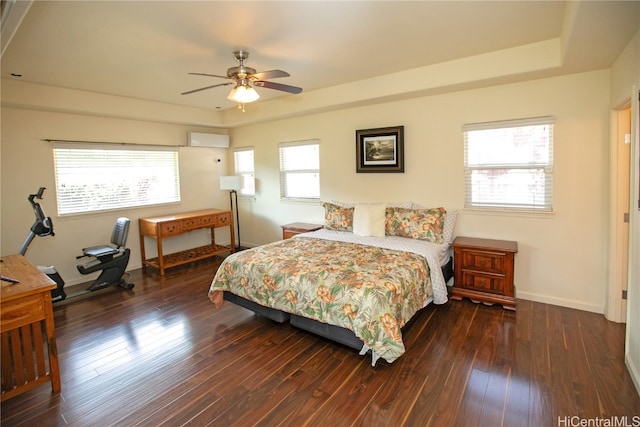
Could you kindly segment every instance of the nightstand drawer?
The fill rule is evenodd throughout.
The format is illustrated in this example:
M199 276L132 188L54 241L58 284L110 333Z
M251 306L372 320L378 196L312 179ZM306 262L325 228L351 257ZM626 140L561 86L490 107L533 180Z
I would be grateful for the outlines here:
M300 234L300 232L285 230L287 229L283 230L283 239L285 240L290 238L298 234Z
M462 286L465 288L486 292L502 294L504 293L504 277L487 274L483 274L476 272L470 272L462 271Z
M297 222L299 223L294 223L288 224L281 226L283 231L283 239L288 239L298 234L303 233L314 231L321 229L323 225L304 223Z
M500 274L504 274L506 268L505 263L505 253L498 253L470 250L462 250L462 269L475 269L484 272Z

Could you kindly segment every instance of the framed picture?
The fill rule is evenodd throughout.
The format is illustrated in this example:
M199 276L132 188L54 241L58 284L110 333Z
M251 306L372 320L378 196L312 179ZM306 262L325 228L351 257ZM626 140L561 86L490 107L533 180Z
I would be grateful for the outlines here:
M404 126L391 127L359 130L356 131L356 173L404 173Z

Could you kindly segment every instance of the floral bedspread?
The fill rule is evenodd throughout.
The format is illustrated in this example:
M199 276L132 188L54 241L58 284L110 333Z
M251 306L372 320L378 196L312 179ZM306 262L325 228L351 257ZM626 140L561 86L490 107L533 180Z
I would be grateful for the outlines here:
M218 270L210 286L209 299L221 301L221 291L226 290L259 304L352 330L376 356L392 362L405 352L400 328L419 310L427 304L433 293L432 289L429 267L425 258L415 253L347 242L304 237L283 240L233 254L226 258Z

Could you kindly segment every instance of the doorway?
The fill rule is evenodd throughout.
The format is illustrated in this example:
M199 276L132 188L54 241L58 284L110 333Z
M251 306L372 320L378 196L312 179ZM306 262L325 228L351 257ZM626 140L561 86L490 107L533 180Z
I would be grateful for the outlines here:
M631 151L631 108L629 104L613 112L611 123L610 174L610 189L611 193L610 208L610 236L609 259L609 283L605 314L606 318L612 321L622 323L626 321L627 310L626 295L628 275L629 227Z

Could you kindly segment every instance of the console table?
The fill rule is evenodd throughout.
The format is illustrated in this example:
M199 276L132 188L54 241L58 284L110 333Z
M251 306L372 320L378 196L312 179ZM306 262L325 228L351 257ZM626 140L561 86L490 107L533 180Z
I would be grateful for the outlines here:
M51 382L53 392L60 392L61 384L55 334L55 329L51 295L51 290L56 288L57 284L21 255L9 255L1 258L0 273L3 277L0 290L1 380L2 387L0 402L47 382Z
M213 209L202 210L155 217L139 218L140 244L142 262L143 266L149 266L159 269L161 275L165 275L165 269L207 258L226 252L233 252L234 232L232 214L231 210ZM209 227L211 231L211 244L187 250L165 255L162 248L163 239L180 235L192 231ZM227 246L215 244L215 228L229 227L231 245ZM145 252L145 237L156 239L157 249L157 258L147 259Z

